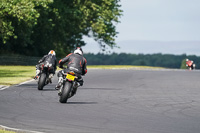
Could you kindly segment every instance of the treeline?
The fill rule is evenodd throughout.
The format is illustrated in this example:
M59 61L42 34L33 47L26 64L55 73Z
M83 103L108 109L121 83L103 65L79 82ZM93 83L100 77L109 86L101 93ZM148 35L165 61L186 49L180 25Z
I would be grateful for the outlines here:
M168 68L185 69L186 67L186 60L184 59L188 59L193 60L196 65L196 69L200 69L200 56L182 54L182 55L163 54L159 53L155 54L131 54L123 53L117 54L119 53L106 54L100 53L96 54L90 53L85 53L84 56L87 60L87 64L90 65L129 65L148 66L163 67ZM39 59L43 57L42 56L38 57L19 55L1 55L0 53L0 65L35 65L37 64ZM61 57L57 56L57 61L58 61L65 56Z
M87 59L88 65L132 65L151 66L161 67L172 68L176 68L178 69L186 65L181 63L186 63L183 61L187 58L191 60L193 60L196 65L196 68L199 69L200 67L200 57L193 55L188 55L184 54L180 55L164 54L159 53L157 54L135 54L119 53L121 54L116 53L108 54L104 54L100 53L96 54L90 53L86 53L88 54L84 54L85 58Z

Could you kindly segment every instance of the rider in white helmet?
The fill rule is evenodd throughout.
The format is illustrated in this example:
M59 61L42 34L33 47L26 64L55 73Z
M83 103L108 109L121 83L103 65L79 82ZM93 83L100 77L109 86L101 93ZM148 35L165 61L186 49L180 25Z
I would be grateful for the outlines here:
M188 69L191 70L195 69L195 65L193 61L188 59L186 59L186 67L190 68Z
M58 72L58 84L55 89L58 90L59 90L63 82L63 73L70 71L70 70L75 72L78 77L79 77L79 81L78 81L81 87L83 84L83 80L81 76L81 75L85 75L87 72L87 62L85 58L83 56L83 50L79 47L75 49L74 52L69 54L64 58L59 61L59 67L65 69ZM67 64L67 68L65 68L62 66L66 63ZM73 92L72 97L76 92L77 87Z

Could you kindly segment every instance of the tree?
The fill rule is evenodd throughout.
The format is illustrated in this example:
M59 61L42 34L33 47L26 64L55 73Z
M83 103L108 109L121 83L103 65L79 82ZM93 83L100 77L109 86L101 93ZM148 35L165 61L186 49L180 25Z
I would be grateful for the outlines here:
M187 69L186 64L186 59L183 59L181 63L181 65L180 69Z
M119 23L119 18L122 14L122 10L120 10L119 0L101 0L103 1L95 0L54 0L56 1L50 0L0 0L3 3L0 7L0 15L3 15L0 18L0 40L6 45L0 45L0 50L4 50L11 51L17 53L22 53L28 55L37 55L41 56L51 49L55 49L60 56L70 52L76 47L85 45L83 38L83 36L93 37L99 44L104 49L106 45L112 48L116 46L115 42L115 38L118 33L115 28L115 24Z
M37 6L47 7L47 4L52 1L50 0L9 0L0 0L1 5L0 6L0 23L1 31L0 29L1 36L0 36L3 41L3 43L6 43L6 40L10 39L10 37L18 38L17 37L15 33L15 29L19 27L16 26L20 25L21 27L21 25L26 26L24 27L20 29L23 30L27 26L29 28L33 27L36 23L37 25L37 18L39 18L39 14L40 15L36 9L34 8Z
M1 53L6 51L27 54L31 53L29 49L27 49L29 45L31 45L33 41L30 37L33 31L34 26L37 25L37 21L40 16L40 14L37 9L37 7L46 8L48 8L48 4L54 1L51 0L0 0L0 39L1 43L0 47Z

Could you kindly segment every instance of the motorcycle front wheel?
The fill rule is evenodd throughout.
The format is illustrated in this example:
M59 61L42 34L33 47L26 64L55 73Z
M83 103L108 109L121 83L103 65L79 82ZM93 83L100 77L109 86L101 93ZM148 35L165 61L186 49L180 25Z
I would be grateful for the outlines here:
M72 83L67 81L63 87L62 90L61 94L60 99L59 98L60 103L66 103L67 101L72 88Z
M41 73L38 83L38 90L43 90L43 88L45 84L46 78L46 74L45 73Z

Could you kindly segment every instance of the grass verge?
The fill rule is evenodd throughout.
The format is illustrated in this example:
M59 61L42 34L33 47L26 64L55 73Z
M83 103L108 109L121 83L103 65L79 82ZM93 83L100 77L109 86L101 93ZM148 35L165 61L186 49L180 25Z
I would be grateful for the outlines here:
M25 81L32 79L35 74L35 66L0 66L0 85L11 85L18 84ZM165 69L161 67L154 67L144 66L140 66L122 65L89 65L86 67L93 69ZM57 70L61 70L59 67Z
M16 84L32 79L35 74L35 66L0 66L0 85L12 85Z
M11 131L1 130L0 128L0 133L15 133L17 132Z

